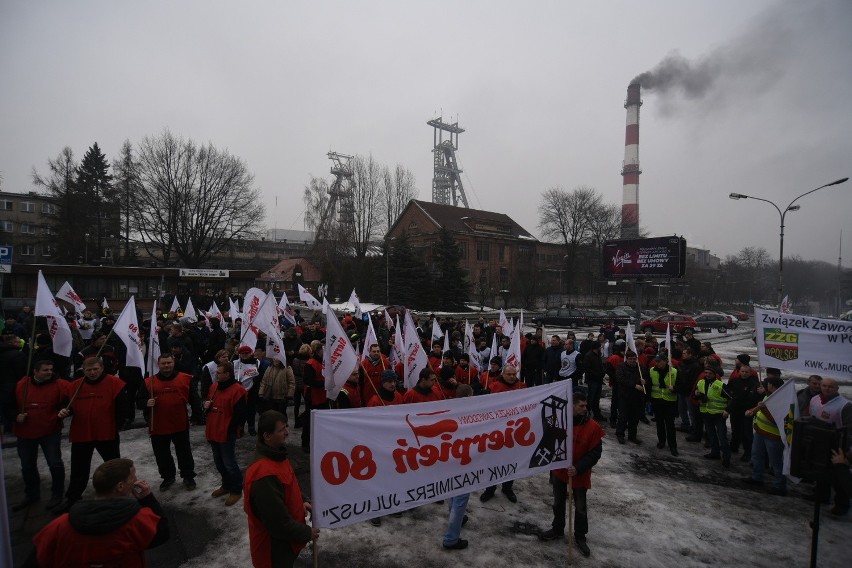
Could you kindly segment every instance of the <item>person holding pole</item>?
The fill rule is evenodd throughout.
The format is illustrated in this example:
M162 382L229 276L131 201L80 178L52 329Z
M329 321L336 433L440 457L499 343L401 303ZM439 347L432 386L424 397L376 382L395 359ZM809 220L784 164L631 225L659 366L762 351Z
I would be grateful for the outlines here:
M68 405L57 413L60 420L73 415L69 432L69 439L71 443L71 454L70 477L65 501L54 512L65 513L80 499L88 484L93 453L96 449L104 461L120 458L119 425L123 424L132 409L132 404L124 381L104 371L104 365L99 357L89 357L83 361L83 377L72 382L69 387L72 394Z
M618 387L618 420L616 430L617 441L621 444L626 443L624 438L626 429L630 441L636 444L642 444L637 435L638 423L643 410L645 391L645 383L639 368L637 354L633 351L627 351L624 363L620 365L616 371L615 382Z
M554 502L554 517L551 528L539 534L539 540L550 541L564 536L566 517L566 498L575 505L573 520L573 537L577 547L585 557L590 556L590 550L586 541L586 535L588 531L587 492L591 487L591 471L602 455L602 439L605 435L603 428L589 416L587 398L582 392L574 392L573 397L573 465L567 468L553 470L552 475Z
M51 474L51 498L46 505L47 510L61 504L64 489L65 469L61 452L61 437L62 423L57 414L69 397L67 381L58 381L53 371L53 363L48 360L39 360L35 362L32 377L25 376L18 382L16 393L19 412L14 426L25 489L25 500L11 507L13 512L21 511L40 500L40 480L37 465L38 450L40 446Z
M321 531L306 524L306 515L311 509L311 504L303 500L298 481L288 457L286 443L289 433L286 416L271 409L260 415L257 426L258 436L255 452L255 460L246 471L244 483L244 509L247 515L252 563L257 568L276 567L292 567L306 543L319 537Z
M159 355L157 362L160 372L144 380L144 388L139 389L137 396L137 406L148 416L149 434L154 455L161 478L160 491L166 491L175 483L176 473L175 462L171 454L170 447L173 443L184 487L190 491L196 488L194 464L189 435L189 421L187 413L187 404L200 407L201 403L195 390L191 388L192 376L175 370L175 357L169 352Z

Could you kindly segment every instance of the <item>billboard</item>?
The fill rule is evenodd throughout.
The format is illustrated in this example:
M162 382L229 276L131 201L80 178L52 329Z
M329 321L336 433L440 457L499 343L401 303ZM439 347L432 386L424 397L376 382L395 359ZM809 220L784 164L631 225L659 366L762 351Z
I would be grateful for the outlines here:
M608 279L625 278L679 278L685 274L686 262L686 240L677 236L636 239L625 239L606 242L603 249L603 277Z

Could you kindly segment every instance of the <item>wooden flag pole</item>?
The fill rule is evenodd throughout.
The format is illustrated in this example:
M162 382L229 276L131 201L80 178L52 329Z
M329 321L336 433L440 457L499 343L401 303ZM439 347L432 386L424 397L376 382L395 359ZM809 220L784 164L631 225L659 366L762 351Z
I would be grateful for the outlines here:
M568 563L573 564L573 545L574 543L573 526L573 477L570 477L568 483L568 556Z

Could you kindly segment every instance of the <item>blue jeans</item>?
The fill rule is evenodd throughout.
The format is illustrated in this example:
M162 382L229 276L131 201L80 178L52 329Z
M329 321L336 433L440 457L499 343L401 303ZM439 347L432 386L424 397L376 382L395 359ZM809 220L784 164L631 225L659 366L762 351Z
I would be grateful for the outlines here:
M692 406L688 395L682 394L678 394L678 412L680 419L680 425L684 428L691 428L691 423L689 411L689 407Z
M772 467L774 476L773 483L773 487L780 490L786 489L786 478L783 473L783 453L784 447L782 441L768 438L756 432L753 437L751 454L752 468L752 478L761 482L767 465L767 455L769 465Z
M243 477L235 455L235 449L236 437L229 437L228 441L223 443L211 441L209 442L212 450L214 463L221 476L223 488L227 489L229 493L241 495L243 488Z
M25 485L26 498L36 500L40 498L40 478L37 465L38 450L40 446L43 453L51 475L51 497L61 497L64 491L65 469L60 449L61 437L61 431L37 439L17 439L17 449L21 464L22 475Z
M447 531L443 539L443 545L450 546L456 544L459 539L463 520L468 502L470 494L457 495L449 500L449 518Z

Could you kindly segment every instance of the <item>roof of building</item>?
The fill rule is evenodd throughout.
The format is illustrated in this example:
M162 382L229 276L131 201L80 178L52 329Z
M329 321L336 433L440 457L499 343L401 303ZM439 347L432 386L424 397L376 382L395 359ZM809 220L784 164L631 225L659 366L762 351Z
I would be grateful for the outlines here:
M419 208L434 223L437 228L445 228L451 232L471 234L484 234L524 239L537 240L534 236L522 227L506 214L473 209L418 200L411 200L405 209L413 207ZM403 211L393 228L405 216Z
M267 270L263 271L260 275L260 279L265 280L277 280L290 281L293 277L293 270L297 264L301 266L302 270L301 280L305 282L319 282L322 280L320 270L313 265L310 261L304 258L291 258L282 260Z

